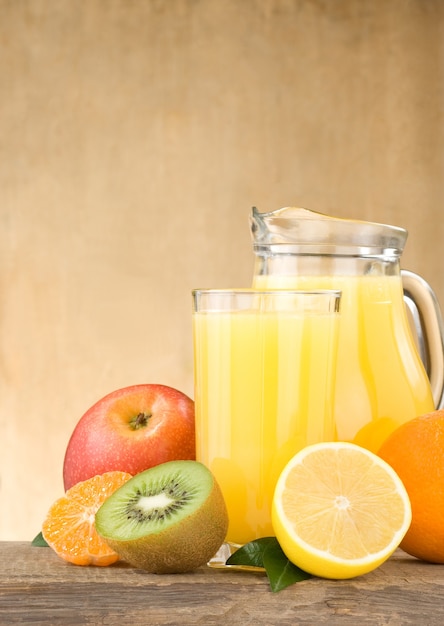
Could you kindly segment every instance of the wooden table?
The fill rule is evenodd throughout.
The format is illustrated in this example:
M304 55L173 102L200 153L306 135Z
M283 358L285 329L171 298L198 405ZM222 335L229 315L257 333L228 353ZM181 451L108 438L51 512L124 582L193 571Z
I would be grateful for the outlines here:
M49 548L36 548L25 542L0 542L0 625L5 626L19 624L57 626L133 626L240 625L245 626L268 625L336 625L427 626L444 624L444 566L423 563L399 551L380 568L365 576L345 581L332 581L313 578L294 585L278 593L271 593L264 573L202 568L192 573L179 575L151 575L121 563L106 568L73 566L64 562Z

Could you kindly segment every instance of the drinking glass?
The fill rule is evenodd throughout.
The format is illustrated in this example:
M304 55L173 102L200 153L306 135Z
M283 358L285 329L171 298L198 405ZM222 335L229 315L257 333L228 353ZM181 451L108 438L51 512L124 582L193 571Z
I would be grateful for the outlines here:
M258 538L274 535L271 523L271 506L275 485L282 469L297 451L312 443L335 440L336 434L333 412L333 402L340 291L332 290L313 291L238 289L198 289L193 291L193 324L196 436L196 457L212 471L222 490L228 508L229 526L225 545L238 546Z

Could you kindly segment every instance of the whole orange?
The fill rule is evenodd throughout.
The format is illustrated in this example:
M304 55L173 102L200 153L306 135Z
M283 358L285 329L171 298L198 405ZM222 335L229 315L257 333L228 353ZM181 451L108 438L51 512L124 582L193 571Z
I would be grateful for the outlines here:
M422 560L438 563L444 563L444 410L439 410L414 418L397 428L384 442L377 453L392 466L402 480L409 496L412 508L412 521L410 527L400 545L404 551Z

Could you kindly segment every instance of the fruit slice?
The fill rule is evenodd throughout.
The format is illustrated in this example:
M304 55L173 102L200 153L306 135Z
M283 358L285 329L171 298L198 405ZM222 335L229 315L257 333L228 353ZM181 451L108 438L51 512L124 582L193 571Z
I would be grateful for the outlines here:
M339 579L349 578L367 573L382 564L396 549L407 531L411 521L411 508L409 498L401 480L391 467L372 452L351 443L332 442L308 446L293 457L280 475L274 494L272 512L273 527L278 541L289 560L307 572L320 577Z
M42 526L42 535L51 548L63 559L77 565L93 565L106 566L117 561L119 557L98 535L95 530L94 521L96 511L106 499L118 488L132 477L128 472L112 471L91 478L77 484L66 492L64 496L54 502L50 508Z
M190 571L208 562L214 555L224 541L228 525L228 515L221 491L211 472L201 462L189 461L173 461L158 465L135 476L112 495L101 507L96 515L96 528L98 533L121 558L135 567L154 573L176 573Z

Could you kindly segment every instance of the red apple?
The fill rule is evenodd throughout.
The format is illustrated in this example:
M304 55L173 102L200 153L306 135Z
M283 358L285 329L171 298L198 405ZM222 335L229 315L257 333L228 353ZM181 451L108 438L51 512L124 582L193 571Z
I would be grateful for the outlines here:
M64 461L63 476L65 491L77 483L98 474L113 470L124 471L134 475L153 466L172 460L195 460L195 438L194 401L181 392L168 386L157 384L139 384L117 390L107 395L96 403L82 416L74 430L68 444Z

